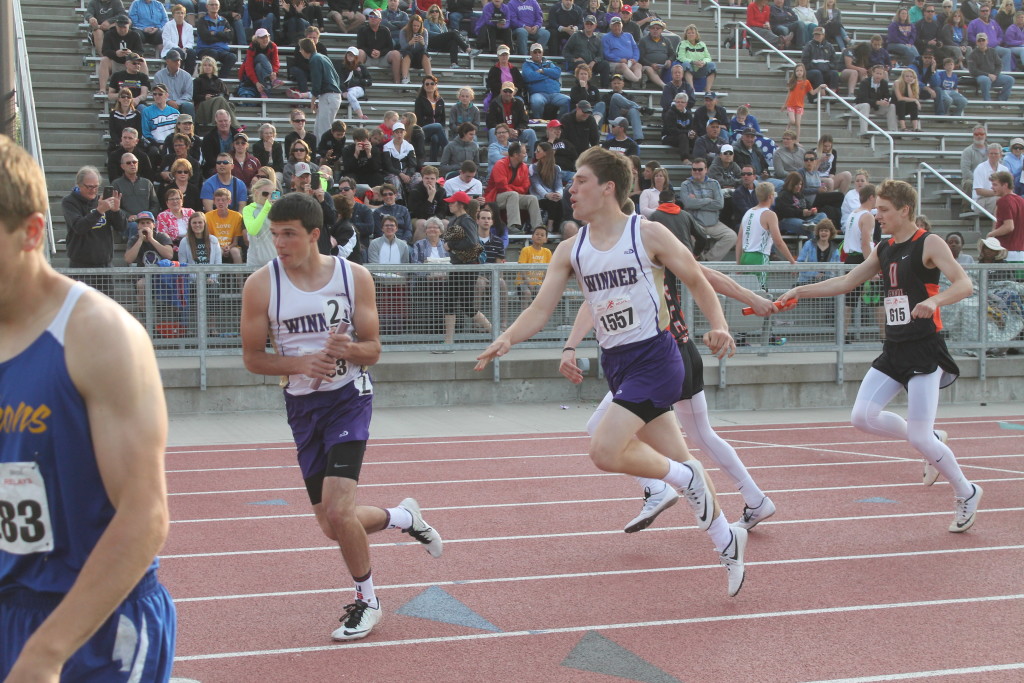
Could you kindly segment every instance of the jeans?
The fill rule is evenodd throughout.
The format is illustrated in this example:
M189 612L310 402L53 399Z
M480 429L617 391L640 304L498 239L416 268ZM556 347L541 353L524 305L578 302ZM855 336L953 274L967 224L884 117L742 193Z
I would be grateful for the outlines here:
M254 68L258 79L268 91L272 88L272 83L271 74L273 73L271 64L268 58L265 54L258 54L254 60Z
M620 94L614 93L610 99L610 110L608 113L608 119L611 120L623 115L629 120L632 132L632 138L637 142L643 141L644 137L639 105Z
M539 43L547 49L548 42L550 38L550 32L543 27L539 27L536 32L531 36L523 26L519 28L513 29L512 34L515 45L514 50L517 55L527 55L527 45L528 41Z
M994 82L990 79L988 75L979 75L975 79L982 95L983 100L991 100L991 89L993 85L1001 89L997 99L1001 101L1006 101L1010 98L1011 89L1014 83L1013 78L1005 74L1000 74Z
M274 13L268 13L262 20L253 23L254 30L260 28L265 28L270 34L271 41L274 41L275 32L274 29Z
M802 22L797 21L792 23L778 26L771 30L776 34L782 36L793 34L793 47L798 49L803 47L807 40L807 36L806 25Z
M894 43L890 43L887 48L889 54L898 58L900 64L905 65L913 64L920 56L918 51L915 46Z
M527 145L528 149L528 154L532 159L537 141L537 136L535 131L529 127L519 133L518 141ZM489 144L497 141L493 128L488 131Z
M288 72L289 76L296 81L296 90L301 93L309 92L309 80L310 76L309 72L294 66L290 66Z
M195 118L195 107L192 102L178 102L176 107L181 114L186 114Z
M813 230L805 227L805 223L809 223L815 225L827 217L824 213L819 212L805 219L801 218L784 218L779 221L780 233L787 235L795 235L809 237L813 236Z
M682 62L683 70L692 74L694 78L705 78L712 73L716 73L716 67L714 62L706 62L701 68L694 68L693 63L691 62Z
M439 162L443 148L449 143L442 124L435 122L421 126L426 140L430 145L430 161Z
M849 42L849 36L845 28L841 27L838 35L834 36L833 40L835 41L840 51L845 50Z
M220 67L220 76L223 77L232 70L237 60L235 52L230 50L221 50L217 48L200 48L197 53L199 58L210 56L216 60Z
M607 118L606 113L606 105L604 101L591 103L593 108L592 115L597 118L599 127L603 121Z
M477 19L480 17L479 13L474 11L469 13L449 12L449 25L452 30L464 30L471 35L475 35L473 28ZM464 29L462 25L463 19L468 21L468 27Z
M534 118L543 118L545 106L550 103L559 107L559 116L567 114L569 110L570 98L566 95L559 92L553 93L534 93L530 94L530 107Z
M938 90L935 102L935 110L936 114L943 115L950 114L956 116L962 115L967 103L966 98L958 92L953 90Z
M1002 60L1003 71L1005 72L1013 70L1013 54L1010 49L1006 47L1000 46L989 48L995 50Z
M350 109L350 114L357 112L361 112L361 105L358 100L366 93L363 88L359 86L354 86L346 90L345 97Z
M234 39L231 44L236 45L247 45L249 41L241 18L237 18L228 20L234 32Z

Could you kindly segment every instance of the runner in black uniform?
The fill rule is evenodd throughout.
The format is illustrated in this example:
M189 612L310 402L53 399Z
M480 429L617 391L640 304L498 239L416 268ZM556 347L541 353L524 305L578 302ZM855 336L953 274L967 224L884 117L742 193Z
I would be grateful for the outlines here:
M780 298L780 302L806 297L825 297L849 292L880 271L885 289L886 338L882 353L875 361L862 382L853 410L852 421L857 428L877 435L908 440L934 470L947 478L955 492L955 518L948 530L962 533L973 525L982 489L965 478L952 452L945 444L945 435L933 431L939 391L956 379L959 371L939 333L942 327L938 307L959 301L972 293L971 282L941 237L917 228L915 224L916 191L904 181L887 180L878 188L877 219L891 238L882 242L862 263L842 277L792 289ZM903 388L908 392L908 420L883 409ZM942 293L937 286L940 270L953 284ZM927 485L935 480L927 466L924 477Z
M689 441L709 457L731 480L743 497L745 504L742 517L732 524L749 530L775 513L775 505L755 483L733 447L717 434L710 423L703 382L703 363L699 350L690 335L682 309L677 277L669 269L664 270L664 295L669 331L674 337L685 368L685 375L680 398L672 407ZM630 533L642 530L651 525L659 514L674 505L679 497L673 488L658 480L637 477L644 491L644 504L640 513L625 526L624 531ZM770 315L774 310L772 304L761 296L740 286L727 276L702 266L702 271L716 292L727 295L753 307L758 315ZM586 335L593 325L588 308L581 306L581 312L563 350L559 369L562 374L575 383L582 382L582 373L576 364L575 347ZM609 392L588 422L587 429L592 435L612 398Z

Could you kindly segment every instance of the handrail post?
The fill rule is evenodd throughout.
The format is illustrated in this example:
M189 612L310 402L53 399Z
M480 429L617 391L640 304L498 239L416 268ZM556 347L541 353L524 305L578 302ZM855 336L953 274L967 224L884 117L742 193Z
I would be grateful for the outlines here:
M721 26L721 6L714 0L712 0L715 10L716 36L718 51L718 62L721 63L722 49ZM671 6L671 0L670 1Z

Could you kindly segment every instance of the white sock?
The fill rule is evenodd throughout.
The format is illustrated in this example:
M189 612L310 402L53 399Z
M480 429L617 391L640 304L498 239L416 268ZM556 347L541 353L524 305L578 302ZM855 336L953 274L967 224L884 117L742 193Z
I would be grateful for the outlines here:
M669 471L663 480L667 484L679 490L683 489L689 486L693 479L694 471L689 467L675 461L669 460Z
M732 540L732 530L727 521L723 513L720 512L719 516L715 518L707 532L718 552L723 552Z
M388 516L387 529L407 529L411 527L413 522L411 513L405 508L399 506L394 508L388 508L385 510Z
M650 491L651 495L657 495L663 492L667 484L662 480L640 477L634 477L640 484L643 489Z
M379 602L375 595L374 585L372 578L372 571L364 577L357 578L353 577L355 584L355 589L356 599L364 602L372 608L379 608Z

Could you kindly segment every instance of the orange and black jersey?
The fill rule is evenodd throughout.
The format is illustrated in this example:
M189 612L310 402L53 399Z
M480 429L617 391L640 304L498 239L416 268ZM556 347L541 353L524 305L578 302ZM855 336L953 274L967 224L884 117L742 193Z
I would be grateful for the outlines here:
M909 240L898 244L893 237L882 241L877 248L885 290L886 339L897 342L921 339L943 329L938 309L932 318L911 318L910 314L916 305L938 293L940 272L939 268L927 268L923 262L924 245L928 232L919 228Z

